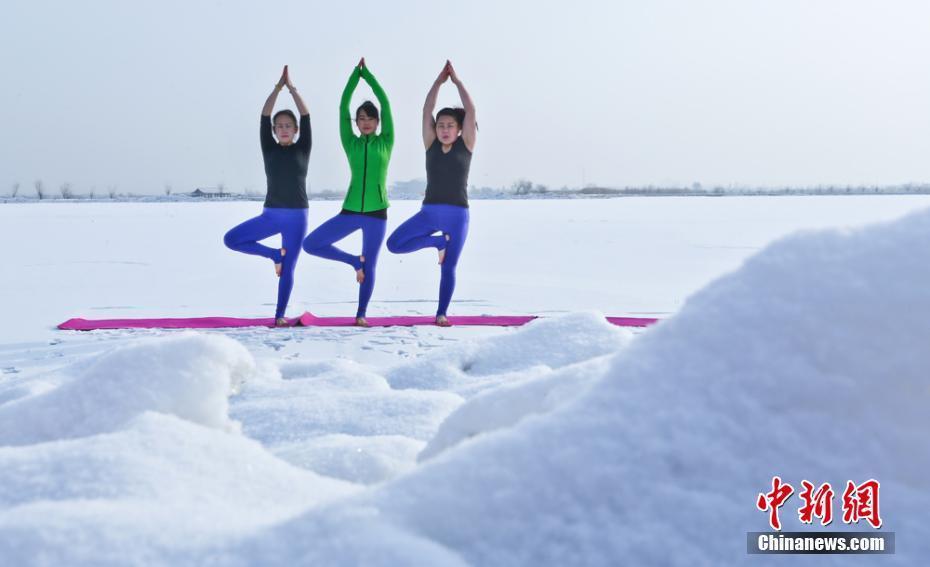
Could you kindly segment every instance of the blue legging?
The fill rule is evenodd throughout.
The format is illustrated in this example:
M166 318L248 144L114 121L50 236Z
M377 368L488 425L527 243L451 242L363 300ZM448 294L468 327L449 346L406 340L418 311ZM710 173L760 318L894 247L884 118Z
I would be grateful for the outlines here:
M461 206L439 204L424 204L419 212L399 226L387 239L387 250L397 254L408 253L430 247L447 250L441 268L441 278L437 316L446 315L456 283L456 268L468 233L469 217L469 209ZM440 235L432 235L441 231ZM447 242L445 235L450 237Z
M386 220L359 214L339 214L325 222L308 235L303 242L303 249L309 254L331 260L339 261L350 265L356 270L362 269L365 275L363 283L359 286L358 307L356 317L365 317L375 284L378 255L386 233ZM358 230L362 230L363 241L361 256L365 257L365 263L361 262L359 257L347 253L332 245Z
M293 288L295 267L300 253L300 246L307 229L308 210L303 208L264 208L262 214L238 225L227 232L224 237L224 244L231 249L248 254L261 256L282 264L282 273L279 281L277 303L275 318L283 317ZM260 245L258 241L280 233L282 237L282 247L287 251L282 259L280 249Z

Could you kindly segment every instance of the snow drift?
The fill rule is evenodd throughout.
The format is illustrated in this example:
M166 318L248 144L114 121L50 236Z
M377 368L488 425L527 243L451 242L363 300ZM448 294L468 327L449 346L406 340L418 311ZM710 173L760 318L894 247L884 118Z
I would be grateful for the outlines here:
M802 234L780 241L690 299L679 315L643 335L614 358L607 373L580 397L549 414L527 418L516 425L448 451L362 500L380 511L384 524L405 526L412 534L439 544L473 565L710 565L776 562L777 558L746 555L745 533L768 529L767 514L754 509L757 494L769 490L774 474L797 486L805 479L838 487L875 478L882 482L884 529L898 532L898 554L883 559L896 564L913 564L930 553L930 531L925 520L930 498L930 450L924 438L930 427L930 355L925 317L930 301L925 283L930 275L930 249L912 244L930 241L930 213L923 212L894 223L857 230ZM320 517L315 512L279 528L286 531L316 525ZM784 529L800 528L795 505L783 508ZM846 564L848 556L817 556L818 564ZM837 520L829 529L849 529Z
M142 340L131 346L119 348L105 355L58 388L33 397L24 397L0 406L0 445L22 445L57 439L77 437L112 431L143 412L152 411L169 414L210 427L233 430L237 425L228 419L228 397L256 368L251 354L240 344L225 337L186 333L172 338Z
M746 555L746 532L768 530L767 514L755 509L756 495L769 489L774 474L797 487L802 480L839 486L874 478L881 482L883 530L897 532L897 553L882 562L912 566L930 555L930 529L925 522L930 500L930 411L928 331L930 248L918 245L930 241L930 211L863 229L798 234L777 242L690 298L679 314L634 338L610 333L588 313L537 323L499 336L439 350L380 375L349 363L298 363L282 366L282 375L247 381L232 403L232 414L265 448L235 431L221 401L188 412L187 389L158 388L157 402L124 384L125 397L103 387L136 358L128 355L103 372L87 371L83 393L77 379L45 394L16 399L0 406L3 443L19 446L0 449L0 502L0 542L0 559L28 564L38 556L72 564L99 564L116 558L177 564L554 565L717 565L782 563L779 558ZM200 399L223 398L250 363L226 342L200 345L217 355L203 361L168 348L137 367L141 373L161 360L193 382L213 376ZM360 482L384 477L385 468L407 472L364 491L284 463L267 448L302 466L358 475ZM337 449L370 437L359 449L394 452L391 459L352 461ZM780 513L785 529L819 529L798 524L796 496ZM817 556L816 564L847 564L849 556ZM104 475L101 484L73 473L83 467ZM419 467L400 466L424 446ZM90 417L113 405L115 418ZM129 466L143 451L152 464ZM828 529L849 529L837 519Z

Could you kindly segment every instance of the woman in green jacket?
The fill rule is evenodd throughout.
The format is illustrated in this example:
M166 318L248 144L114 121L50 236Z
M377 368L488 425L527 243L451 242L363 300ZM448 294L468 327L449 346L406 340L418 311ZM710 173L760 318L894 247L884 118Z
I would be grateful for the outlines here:
M385 236L388 204L386 186L387 170L394 142L394 128L390 105L385 92L365 64L363 57L353 71L343 92L340 107L340 138L351 169L351 181L340 213L325 222L311 233L303 242L303 248L309 254L345 263L355 268L357 281L360 285L356 325L368 326L365 318L368 304L374 287L377 257ZM367 100L356 110L355 119L360 135L353 131L349 106L353 92L362 78L367 82L375 94L381 107L380 118L378 108ZM362 230L363 236L362 254L351 255L333 245L358 230ZM380 121L381 134L375 134Z

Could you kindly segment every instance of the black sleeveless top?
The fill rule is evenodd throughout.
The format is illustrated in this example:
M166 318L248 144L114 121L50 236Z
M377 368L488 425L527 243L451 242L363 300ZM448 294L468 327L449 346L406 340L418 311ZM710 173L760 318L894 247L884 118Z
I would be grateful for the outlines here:
M467 184L472 154L467 148L461 136L453 143L449 153L443 153L441 141L437 138L426 152L427 187L423 204L447 204L468 208Z

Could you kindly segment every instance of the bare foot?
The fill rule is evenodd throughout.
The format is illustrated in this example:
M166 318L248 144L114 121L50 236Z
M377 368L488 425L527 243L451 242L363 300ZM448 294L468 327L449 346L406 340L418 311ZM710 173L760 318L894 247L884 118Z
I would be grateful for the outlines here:
M361 284L364 282L365 277L364 268L356 270L357 273L356 278L358 283ZM360 260L363 264L365 260L364 256L359 256Z
M439 250L439 264L443 264L445 258L446 252L446 248L442 248L444 249ZM450 235L446 234L445 235L444 234L447 244L450 240Z
M289 322L284 318L276 318L275 321L275 326L278 327L286 327L290 326Z
M366 328L370 327L370 326L365 317L357 317L356 320L355 325L359 327L363 327Z
M275 263L275 272L277 276L277 277L281 277L282 273L283 266L282 263ZM282 258L284 257L286 253L286 249L285 248L281 248L281 254Z
M450 327L452 326L448 319L445 315L440 315L436 317L436 325L442 327Z

